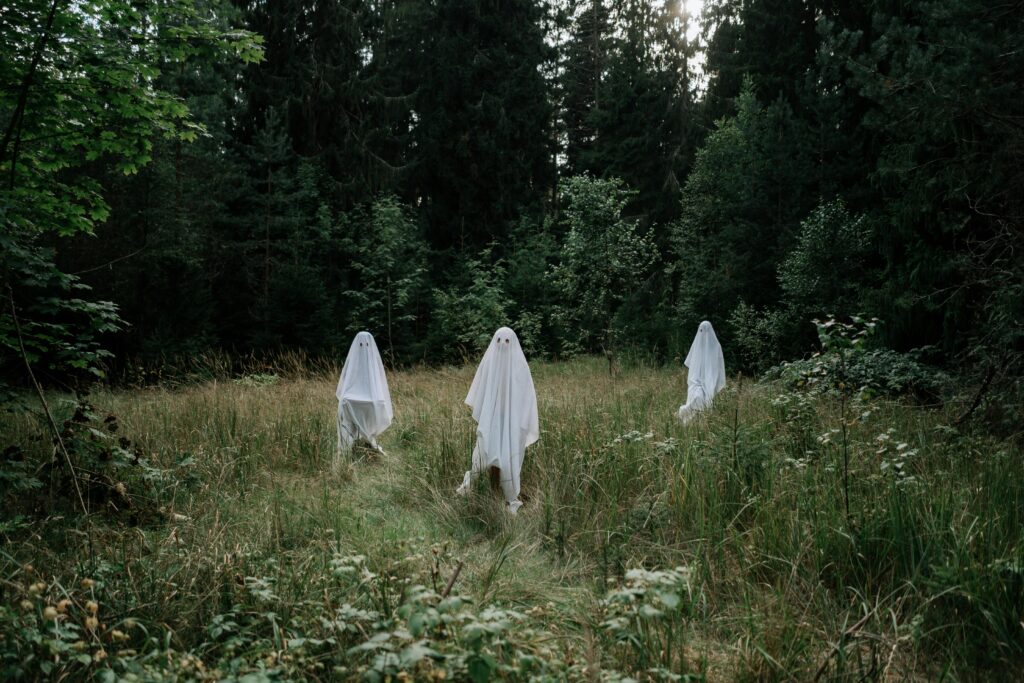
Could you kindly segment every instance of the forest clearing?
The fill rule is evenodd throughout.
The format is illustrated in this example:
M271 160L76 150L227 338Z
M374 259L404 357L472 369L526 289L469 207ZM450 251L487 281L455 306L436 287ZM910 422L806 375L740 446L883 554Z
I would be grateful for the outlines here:
M1024 680L1024 0L0 0L0 681L328 681L847 682Z
M1022 478L1019 452L990 438L949 427L955 415L905 402L867 399L847 408L845 445L840 401L835 396L810 396L781 383L734 379L707 414L683 427L672 416L684 377L678 370L635 366L610 374L603 359L534 364L542 433L523 464L523 509L512 517L484 478L467 500L454 495L475 436L464 396L472 368L418 369L389 374L397 421L381 440L386 456L360 449L337 476L329 472L335 446L334 371L286 379L267 373L182 387L98 392L90 396L95 427L103 432L105 415L117 415L117 434L133 441L114 471L136 502L115 512L116 501L91 500L95 519L68 530L58 516L25 523L4 550L2 568L10 596L4 620L39 616L39 640L3 644L6 668L81 675L88 671L203 680L468 679L617 680L621 677L688 675L694 680L927 680L968 675L976 665L1011 679L1022 642L1019 629ZM43 635L43 610L63 603L58 634ZM844 510L843 448L849 449L849 518ZM56 410L70 418L73 405L56 400ZM35 426L24 420L5 428L31 432ZM129 464L136 446L143 464Z

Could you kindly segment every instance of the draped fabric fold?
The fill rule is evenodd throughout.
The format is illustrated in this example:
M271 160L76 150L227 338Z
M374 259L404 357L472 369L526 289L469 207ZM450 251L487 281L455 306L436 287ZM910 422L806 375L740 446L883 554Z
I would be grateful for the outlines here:
M475 477L488 468L495 467L499 470L501 487L511 511L515 512L520 506L520 474L526 448L539 439L539 427L536 395L529 367L515 332L507 327L502 327L494 335L477 370L465 401L471 407L473 417L477 424L477 438L473 453L471 469L466 472L458 493L465 494Z
M704 320L700 324L684 363L688 369L686 402L678 409L677 416L685 425L700 411L711 405L715 395L725 387L726 382L724 358L721 346L710 322Z
M339 403L337 421L338 450L336 464L342 453L351 449L355 442L361 439L380 451L376 438L390 426L393 419L393 409L383 363L374 339L370 333L364 331L357 334L351 345L337 386L336 395Z

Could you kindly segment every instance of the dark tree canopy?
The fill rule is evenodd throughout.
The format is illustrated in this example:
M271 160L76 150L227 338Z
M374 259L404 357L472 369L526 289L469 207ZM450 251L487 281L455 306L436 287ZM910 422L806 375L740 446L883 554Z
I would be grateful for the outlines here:
M4 277L35 338L32 358L59 378L71 365L116 368L129 360L194 357L206 351L334 353L356 329L373 328L392 362L457 360L500 321L514 325L532 355L608 351L667 359L682 352L698 321L710 318L742 363L763 367L814 349L813 316L862 314L882 319L878 340L899 351L925 347L970 366L1016 373L1021 352L1022 99L1024 14L1017 5L965 0L879 3L712 0L698 17L688 17L683 2L496 0L416 1L324 0L167 2L138 17L127 2L90 3L102 18L84 22L59 3L23 2L4 17L3 91ZM0 330L11 370L19 353L8 313Z

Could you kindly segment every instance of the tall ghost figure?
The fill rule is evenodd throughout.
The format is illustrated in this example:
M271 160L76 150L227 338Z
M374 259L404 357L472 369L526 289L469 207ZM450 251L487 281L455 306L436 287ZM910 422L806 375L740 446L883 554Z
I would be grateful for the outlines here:
M364 331L355 336L342 370L336 393L339 404L337 421L338 449L335 460L335 466L340 465L340 457L343 452L350 450L357 440L363 439L376 449L381 450L375 439L386 430L393 420L393 408L382 360L372 334Z
M678 409L677 418L685 424L689 422L697 412L709 406L715 395L726 385L724 358L721 346L709 321L701 322L684 363L688 369L686 402Z
M501 487L510 511L514 514L520 507L520 474L526 448L539 439L539 426L536 396L530 370L515 332L507 327L501 327L494 335L477 370L465 401L472 409L472 415L477 424L477 437L472 456L472 464L457 492L464 496L477 475L491 467L498 468Z

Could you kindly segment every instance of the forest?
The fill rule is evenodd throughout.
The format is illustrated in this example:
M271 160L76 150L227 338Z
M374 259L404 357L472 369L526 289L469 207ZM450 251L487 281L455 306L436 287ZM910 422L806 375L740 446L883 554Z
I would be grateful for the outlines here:
M11 680L443 680L1012 680L1024 670L1024 382L1024 2L1010 0L0 0L0 504L0 675ZM450 498L473 449L473 428L460 396L497 328L513 328L536 379L541 435L523 463L524 512L512 520L481 484L463 507ZM381 451L334 472L334 387L354 334L365 329L379 346L397 410ZM671 419L687 391L682 364L702 320L713 323L730 380L714 407L690 426Z
M184 361L218 349L234 356L300 349L312 355L335 354L364 327L382 337L390 364L461 360L507 321L533 356L560 358L594 352L669 360L680 355L700 319L715 323L738 367L754 372L815 351L813 317L877 316L884 347L1007 377L1017 373L1021 338L1021 196L1020 5L1012 2L709 2L704 6L674 2L240 2L176 2L146 17L129 2L93 3L103 25L69 25L82 17L57 14L68 44L44 49L24 98L16 86L35 56L50 3L21 0L5 12L4 45L5 280L22 308L26 331L60 329L56 346L40 339L41 367L62 380L68 355L56 347L111 351L110 369ZM66 291L81 292L82 311L40 303ZM19 367L8 321L4 327L5 370ZM90 86L63 100L69 78ZM73 62L83 70L73 76L53 70ZM147 54L126 49L143 41Z

